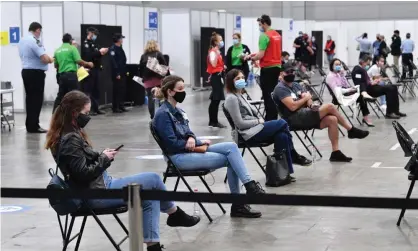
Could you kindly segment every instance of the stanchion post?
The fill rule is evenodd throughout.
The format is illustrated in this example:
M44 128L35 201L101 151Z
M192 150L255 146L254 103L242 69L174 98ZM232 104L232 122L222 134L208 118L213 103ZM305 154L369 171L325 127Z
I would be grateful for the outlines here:
M129 195L128 199L129 219L129 235L130 251L143 251L143 221L140 193L140 185L133 183L128 186Z

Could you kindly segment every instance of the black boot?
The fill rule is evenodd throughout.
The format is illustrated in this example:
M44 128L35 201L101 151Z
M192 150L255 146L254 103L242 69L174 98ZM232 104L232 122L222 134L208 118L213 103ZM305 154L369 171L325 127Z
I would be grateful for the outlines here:
M167 225L171 227L190 227L194 226L198 223L200 222L200 218L196 216L191 216L187 214L179 207L177 207L177 211L174 213L169 215L168 219L167 220Z
M252 208L248 205L244 205L232 204L231 209L230 216L232 217L251 218L259 218L262 216L261 212L251 209Z
M259 182L251 181L245 184L244 185L246 189L247 193L248 194L264 194L265 192L260 183Z
M147 251L163 251L161 250L165 247L159 244L161 243L157 243L157 244L150 246L147 247Z
M351 139L362 139L368 136L370 132L362 130L355 127L352 127L348 132L348 138Z

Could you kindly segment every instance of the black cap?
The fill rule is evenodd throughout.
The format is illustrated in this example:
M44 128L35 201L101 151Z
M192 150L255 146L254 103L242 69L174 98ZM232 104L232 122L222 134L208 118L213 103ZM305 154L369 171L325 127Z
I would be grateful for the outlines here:
M296 65L294 64L296 63L290 62L286 63L285 63L282 68L283 68L283 71L286 72L291 70L296 71L297 69Z
M123 36L123 35L119 33L115 33L113 36L113 41L115 42L119 42L117 41L123 38L125 38L125 36Z
M97 29L94 27L89 27L88 29L87 27L87 32L91 32L95 34L95 35L99 35L99 33L98 29Z

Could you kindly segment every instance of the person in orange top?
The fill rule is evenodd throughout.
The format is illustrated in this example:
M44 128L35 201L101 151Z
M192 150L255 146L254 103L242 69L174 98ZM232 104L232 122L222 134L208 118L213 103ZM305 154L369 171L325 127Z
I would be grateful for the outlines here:
M327 40L326 42L324 51L326 52L327 56L328 63L329 63L333 60L335 53L335 42L332 40L330 35L327 36Z
M271 18L267 15L263 15L257 19L261 34L259 40L259 52L254 56L250 58L254 61L259 60L261 69L260 74L260 84L264 101L266 113L265 117L265 121L276 120L278 115L276 107L271 97L271 94L278 82L281 69L281 63L282 39L279 33L270 27L271 25Z
M224 61L220 51L220 49L224 47L224 42L221 35L220 35L213 31L210 41L210 45L208 54L207 59L207 71L210 75L209 77L209 81L212 87L212 91L210 97L211 102L208 109L209 113L209 127L227 128L223 124L219 123L218 118L218 113L220 102L223 100L225 100L223 80L223 74L225 67Z

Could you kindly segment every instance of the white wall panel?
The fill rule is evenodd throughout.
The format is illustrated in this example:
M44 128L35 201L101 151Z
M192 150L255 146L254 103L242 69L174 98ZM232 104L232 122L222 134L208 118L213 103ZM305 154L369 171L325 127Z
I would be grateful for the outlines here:
M211 26L210 19L210 13L205 11L202 11L201 14L201 27L209 27Z
M226 13L219 13L219 26L217 27L222 28L224 28L225 30L226 26ZM234 17L233 16L232 19L233 26L235 22Z
M82 7L83 17L83 23L86 24L99 24L100 22L100 5L95 3L83 2L82 1L83 9Z
M185 84L189 86L191 85L191 51L191 39L187 39L191 37L190 18L190 12L187 10L182 12L180 11L173 12L169 11L168 12L162 11L161 25L162 31L162 53L170 55L170 66L173 68L177 75L181 76L185 80ZM183 38L185 39L173 39L173 37ZM177 28L181 26L181 29Z
M258 41L260 32L259 29L256 19L252 18L242 18L241 21L241 27L242 43L247 45L250 49L252 53L254 53L258 52Z
M125 52L127 58L127 62L130 63L134 63L130 61L130 42L131 38L130 31L130 17L129 6L116 6L116 25L122 27L122 33L125 37L124 41L123 42L123 48Z
M226 21L225 34L225 38L224 38L226 50L231 46L233 45L232 41L232 37L234 32L234 16L235 15L227 13L229 14L226 14ZM224 27L219 27L222 28Z
M14 103L16 111L23 111L25 108L25 101L24 97L25 95L23 83L21 76L21 63L17 46L9 44L9 45L1 47L0 68L0 81L11 81L15 89L14 96ZM24 34L25 34L28 29L29 25L23 26L21 24L21 2L1 2L0 21L0 30L7 31L11 27L20 27Z
M219 27L219 16L218 14L220 13L216 12L210 12L210 27L220 28Z
M63 19L62 6L42 6L41 9L42 24L43 28L43 41L46 51L48 55L53 56L56 49L62 45L62 41L63 27ZM44 93L45 101L54 101L58 90L58 86L56 80L56 70L51 63L47 72L46 73L45 85L45 89Z
M83 22L82 3L80 2L75 2L65 1L63 2L64 14L64 33L70 33L76 41L80 44L81 44L81 26L80 26Z
M23 35L25 36L29 34L29 33L28 29L30 24L33 22L37 22L41 23L41 18L40 7L38 6L22 6L22 25ZM16 14L14 13L6 13L9 15Z
M110 25L112 26L116 25L116 6L114 5L104 4L100 4L100 24L106 25Z
M129 37L130 43L130 61L133 63L139 63L141 55L143 54L144 46L144 9L141 7L131 7L133 6L129 7L130 11L130 38Z
M200 37L201 29L200 31L201 25L201 12L199 11L191 11L191 33L193 37L196 37L200 39Z

